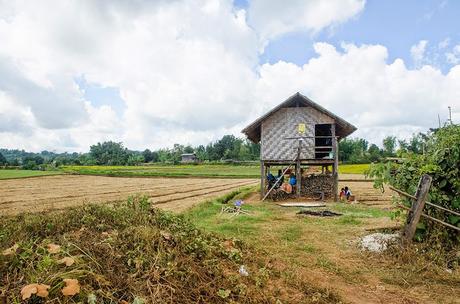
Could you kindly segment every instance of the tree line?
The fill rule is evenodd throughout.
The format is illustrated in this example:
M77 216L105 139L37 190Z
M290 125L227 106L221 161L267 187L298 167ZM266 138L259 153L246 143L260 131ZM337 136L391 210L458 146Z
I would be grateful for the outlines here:
M164 148L156 150L133 151L128 149L120 142L107 141L90 146L89 153L58 153L47 151L36 153L26 152L22 150L16 150L0 149L0 165L14 166L26 169L45 169L49 167L58 167L62 165L137 165L143 163L163 163L176 164L181 161L181 155L185 153L194 153L201 162L213 162L226 160L245 161L258 161L260 156L260 145L231 135L225 135L220 139L207 145L201 145L194 147L188 145L174 144L172 148ZM381 148L375 144L370 144L367 140L360 138L343 139L339 143L339 160L344 163L364 163L377 162L386 157L402 156L406 153L412 153L419 154L423 153L425 143L428 135L421 133L413 135L409 140L404 140L391 136L384 138Z
M383 139L381 148L375 144L370 144L367 140L360 138L344 139L339 142L339 160L344 163L368 163L377 162L384 158L391 157L402 157L408 153L419 154L423 154L429 135L422 133L418 133L413 135L410 139L405 140L396 138L395 136L388 136Z
M59 153L44 151L37 153L33 153L22 150L16 150L0 149L0 165L14 166L26 169L45 169L51 167L58 167L62 165L137 165L143 163L165 163L176 164L181 161L181 155L187 153L195 153L199 160L209 162L227 160L249 161L258 160L260 153L260 146L246 139L238 138L232 135L225 135L220 139L205 146L201 145L194 147L188 145L174 144L172 148L164 148L156 150L145 149L144 151L136 151L127 149L121 142L108 141L91 145L88 153Z

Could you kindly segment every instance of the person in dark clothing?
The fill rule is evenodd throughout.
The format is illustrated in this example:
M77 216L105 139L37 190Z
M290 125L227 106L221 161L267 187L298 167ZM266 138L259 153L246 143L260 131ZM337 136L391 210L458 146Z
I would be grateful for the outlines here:
M271 188L274 184L276 181L276 179L274 175L270 172L269 172L267 176L268 187Z
M280 182L279 180L278 185L281 185L284 181L284 174L283 176L282 171L280 168L278 171L278 174L276 178L278 180L281 176Z

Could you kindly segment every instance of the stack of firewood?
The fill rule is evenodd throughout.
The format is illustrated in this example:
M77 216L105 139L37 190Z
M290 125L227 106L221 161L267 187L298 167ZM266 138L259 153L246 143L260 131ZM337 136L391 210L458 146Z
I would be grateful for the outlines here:
M302 185L301 192L302 196L313 197L318 197L323 192L325 198L329 198L333 196L334 179L331 174L312 174L307 176L302 177Z

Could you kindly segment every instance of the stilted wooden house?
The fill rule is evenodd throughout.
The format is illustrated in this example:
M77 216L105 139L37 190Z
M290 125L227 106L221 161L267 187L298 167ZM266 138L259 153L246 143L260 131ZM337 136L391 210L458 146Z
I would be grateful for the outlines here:
M334 114L319 105L300 93L296 93L285 101L246 127L242 132L252 141L261 145L261 194L263 198L268 190L266 181L267 171L272 166L290 166L294 168L297 181L296 196L310 196L319 190L310 188L312 178L320 179L319 183L324 186L320 192L327 197L333 197L337 201L338 173L338 142L355 131L356 127ZM323 170L321 174L306 176L302 176L303 168L309 166L321 166ZM327 169L332 166L332 170Z

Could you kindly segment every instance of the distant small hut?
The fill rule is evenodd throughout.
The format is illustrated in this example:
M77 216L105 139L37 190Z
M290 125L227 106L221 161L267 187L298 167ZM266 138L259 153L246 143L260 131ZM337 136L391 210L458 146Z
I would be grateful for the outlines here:
M333 197L337 201L338 191L338 142L355 131L356 127L327 110L300 93L296 93L279 105L246 127L242 132L252 141L261 145L260 159L261 163L261 198L270 190L267 186L267 174L271 167L276 166L284 168L286 172L291 171L295 176L297 181L296 196L311 196L320 194L324 197ZM322 166L321 174L306 174L305 167ZM292 170L287 168L292 166Z
M181 163L198 163L199 160L198 159L195 153L183 153L185 154L181 154Z

